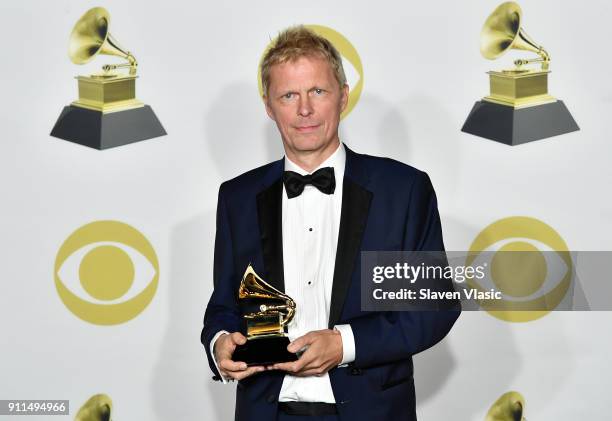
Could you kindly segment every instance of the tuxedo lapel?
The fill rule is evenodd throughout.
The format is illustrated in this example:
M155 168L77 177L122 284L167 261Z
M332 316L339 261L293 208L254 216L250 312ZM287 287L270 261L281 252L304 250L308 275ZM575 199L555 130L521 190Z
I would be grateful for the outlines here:
M283 187L281 174L284 167L284 159L276 162L267 178L277 179L257 195L257 201L258 221L261 238L261 242L264 265L268 275L264 280L279 290L284 292L284 279L283 256L282 233L282 199Z
M340 319L343 307L350 284L352 274L354 270L367 220L370 204L373 194L365 188L368 180L367 173L361 162L359 155L352 151L345 144L346 154L346 164L343 185L341 215L334 271L329 321L328 327L331 329Z

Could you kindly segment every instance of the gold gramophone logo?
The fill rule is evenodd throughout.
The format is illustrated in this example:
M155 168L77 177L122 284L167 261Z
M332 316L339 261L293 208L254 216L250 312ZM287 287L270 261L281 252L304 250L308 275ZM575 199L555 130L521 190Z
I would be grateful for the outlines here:
M485 421L527 421L524 416L525 410L525 400L521 393L514 391L509 391L500 396L492 405L489 409L486 416Z
M310 24L304 26L312 30L318 35L323 37L330 41L340 54L342 58L342 63L343 67L349 87L349 96L347 106L341 116L341 120L351 112L358 102L363 89L364 78L363 67L360 56L356 49L346 37L337 31L327 26ZM257 79L258 81L259 96L263 96L263 90L261 78L261 58L260 60ZM262 58L273 42L273 39L264 50L262 54Z
M124 63L102 65L102 72L84 76L77 76L78 86L78 99L64 108L51 133L52 136L98 149L106 149L167 134L150 106L143 103L136 98L136 84L138 64L134 54L122 47L110 32L110 13L102 7L94 7L86 12L75 24L70 35L68 53L70 60L75 64L82 65L90 62L98 56L112 56L124 59Z
M130 225L117 221L106 220L93 222L80 227L67 238L58 251L55 262L54 273L56 289L62 301L71 312L84 321L99 325L115 325L129 321L141 313L153 299L158 286L159 270L157 256L152 246L145 236Z
M524 216L515 216L499 220L484 228L476 237L470 246L466 265L487 265L490 274L477 282L473 279L467 282L473 287L485 290L492 288L504 294L503 302L481 307L491 315L501 320L511 322L529 322L545 316L553 309L558 307L565 298L570 289L574 273L572 259L565 241L552 227L537 219Z
M538 56L534 58L526 58L514 60L514 68L488 71L490 93L480 101L476 102L463 126L461 131L510 145L516 145L575 131L579 128L564 103L548 93L548 81L550 70L551 57L547 50L528 35L523 26L523 15L521 7L515 2L510 1L500 4L487 18L482 28L480 38L480 51L483 57L490 60L496 60L512 50L525 51Z
M113 421L113 403L111 397L105 394L96 394L89 398L79 409L75 417L75 421Z

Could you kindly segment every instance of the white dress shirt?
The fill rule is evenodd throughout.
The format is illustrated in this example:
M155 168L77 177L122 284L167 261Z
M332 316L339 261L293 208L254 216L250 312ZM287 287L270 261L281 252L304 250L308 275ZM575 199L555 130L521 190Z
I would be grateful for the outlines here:
M293 340L311 331L327 329L329 317L332 288L339 228L341 216L342 192L346 155L345 147L341 142L337 150L314 170L325 167L333 167L336 181L334 194L327 195L311 185L306 185L303 192L299 196L289 199L283 185L282 204L282 230L284 282L285 292L296 301L296 314L287 327L289 339ZM328 373L321 376L301 377L285 374L278 401L294 401L335 403L334 397ZM341 334L343 349L343 357L341 365L354 361L355 355L354 336L349 324L334 326ZM309 173L285 156L285 169L304 175ZM220 331L213 337L210 347L214 358L214 343L220 335L228 332ZM224 383L228 380L222 377Z

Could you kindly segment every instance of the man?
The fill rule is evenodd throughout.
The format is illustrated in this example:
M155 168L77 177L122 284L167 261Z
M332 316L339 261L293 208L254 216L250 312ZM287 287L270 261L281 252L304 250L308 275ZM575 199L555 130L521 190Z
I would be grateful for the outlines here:
M283 142L285 157L222 183L218 198L214 264L214 290L206 310L201 338L215 379L237 380L236 420L325 420L416 419L412 355L432 346L446 335L459 315L459 311L421 312L361 312L360 289L360 250L444 250L442 233L434 190L426 174L400 162L356 153L339 141L338 134L340 116L348 102L348 87L339 54L329 41L300 26L283 31L262 59L261 70L266 112L276 123ZM249 367L243 362L231 360L236 345L245 343L237 291L243 273L249 262L262 278L294 299L297 305L296 316L288 326L289 352L304 351L296 362Z

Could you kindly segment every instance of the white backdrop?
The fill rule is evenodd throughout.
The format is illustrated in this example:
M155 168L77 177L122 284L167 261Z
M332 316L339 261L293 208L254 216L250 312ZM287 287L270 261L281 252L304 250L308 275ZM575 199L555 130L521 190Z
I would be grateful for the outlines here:
M479 28L498 2L491 0L418 2L312 1L219 2L75 1L1 2L0 37L3 41L0 176L1 217L0 364L0 399L70 399L72 415L93 393L106 393L113 399L115 420L168 420L232 419L235 387L213 382L199 337L205 307L212 289L212 265L217 187L222 181L282 156L281 141L257 94L257 65L263 49L279 30L296 23L327 25L344 35L356 48L363 64L364 86L360 101L341 124L341 139L358 152L392 157L429 172L437 192L447 250L466 250L482 228L502 218L521 214L542 220L557 231L572 250L612 250L612 201L606 188L612 184L611 145L607 131L612 110L609 51L611 2L599 1L523 0L524 28L551 53L550 94L564 100L582 131L513 148L459 132L474 102L488 93L487 71L511 63L510 56L491 63L479 56ZM418 414L421 420L483 420L489 405L507 390L518 390L526 397L528 420L603 420L609 413L607 393L612 385L610 313L554 313L530 323L507 323L484 313L464 313L449 336L439 345L415 357ZM77 97L75 75L88 74L113 59L99 58L88 66L74 66L67 57L68 34L78 18L92 6L105 6L112 16L111 33L139 59L138 98L152 106L169 135L103 152L48 136L62 108ZM54 259L64 240L80 226L96 220L119 220L136 228L149 239L159 258L159 286L151 304L136 318L116 326L100 326L79 320L60 300L53 281Z

